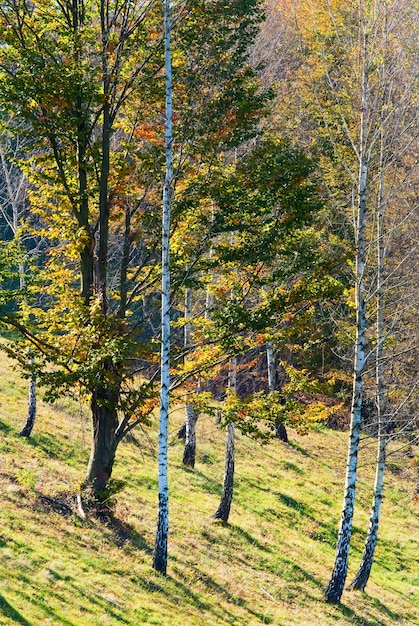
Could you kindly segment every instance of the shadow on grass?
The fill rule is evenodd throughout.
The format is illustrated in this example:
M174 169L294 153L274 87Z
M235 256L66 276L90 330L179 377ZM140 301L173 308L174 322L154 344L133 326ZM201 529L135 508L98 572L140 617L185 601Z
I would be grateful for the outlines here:
M11 605L5 599L1 594L0 596L0 613L9 618L16 624L20 624L26 626L32 626L32 623L26 619Z
M156 478L148 476L137 476L135 477L131 477L131 479L132 483L138 485L140 488L155 491L157 491L158 487L158 482Z
M355 624L358 626L376 626L383 622L377 622L377 618L371 616L367 618L360 615L355 611L347 606L342 604L337 605L337 607L340 611L343 617L351 621L349 622ZM376 606L390 617L396 624L400 619L400 615L396 614L389 610L382 603L378 601L378 603Z
M11 431L11 427L7 424L0 420L0 431L5 433L9 433Z
M118 547L123 547L128 542L134 547L148 554L152 554L152 549L142 535L136 531L134 527L120 519L116 517L112 510L106 507L96 511L95 515L105 526L111 533L113 540Z
M307 451L307 450L296 443L291 441L289 443L288 441L288 446L294 450L298 452L303 456L308 458L312 458L312 454Z
M194 477L196 485L206 493L211 494L221 495L222 487L221 483L218 481L208 477L202 471L195 469L188 468L182 465L181 467L184 472L189 473Z
M285 461L284 464L284 469L288 471L293 471L297 474L301 476L306 474L305 470L304 470L300 467L294 463L289 461Z
M253 546L262 551L267 552L271 552L271 550L261 543L253 536L245 530L237 525L233 525L229 524L228 527L232 532L232 534L236 535L239 539L243 539Z
M31 589L37 593L34 595L30 595L21 590L17 593L27 602L34 606L38 607L48 619L48 623L52 623L56 626L76 626L79 622L72 622L51 607L51 602L53 598L62 608L62 612L65 612L67 605L73 601L68 596L56 592L50 584L43 584L38 581L35 588L32 581L27 576L22 575L17 578L26 585L21 589ZM52 582L61 581L65 581L65 589L71 594L71 598L77 598L77 602L85 613L90 609L89 604L98 607L108 615L114 618L119 622L129 624L124 614L124 609L110 599L100 593L102 589L100 586L97 590L92 586L87 590L77 583L69 576L62 576L59 572L50 569L48 572ZM82 607L79 597L85 600L84 605ZM29 622L25 621L15 623L29 624Z
M110 533L113 541L119 547L123 547L126 543L130 543L134 547L149 554L152 554L152 549L142 535L136 531L134 527L115 516L114 512L109 506L98 504L88 514L99 520ZM54 510L58 514L66 516L75 514L73 498L70 494L60 494L60 501L38 493L39 510L46 512L50 509Z
M206 588L207 592L212 596L217 595L226 600L231 604L244 609L247 613L262 622L265 618L264 614L254 611L245 600L240 597L231 594L225 586L220 584L208 574L200 568L189 564L186 566L194 572L194 579ZM214 605L210 605L202 602L197 595L192 593L189 587L179 580L169 576L169 578L177 588L181 589L184 594L188 596L194 601L194 605L200 610L204 609L208 612L210 612L225 623L232 623L237 624L241 623L246 625L251 623L248 618L241 618L235 613L220 606L217 610ZM176 573L181 577L184 577L184 572L175 568Z
M324 588L324 581L318 578L311 574L306 570L292 560L287 559L286 562L288 564L293 581L297 580L298 582L305 581L312 583L314 587L316 587L321 590Z
M303 516L312 519L314 519L313 515L314 513L313 509L305 504L286 494L278 493L278 497L280 502L289 508Z
M175 605L179 605L179 593L183 596L188 604L203 612L212 613L216 618L223 619L225 616L222 610L218 610L212 605L200 598L199 594L193 591L194 586L182 581L185 579L184 572L175 566L171 566L171 570L175 573L162 576L155 574L157 579L148 579L142 576L135 576L135 584L148 593L161 594L165 602ZM195 585L200 582L202 573L197 568L193 568L197 573L195 577ZM178 562L178 558L171 556L171 562Z
M41 450L50 458L64 460L68 461L69 457L73 455L74 451L70 448L67 443L62 444L59 438L51 434L39 432L28 438L27 441L31 446Z
M392 621L396 622L400 620L400 614L396 613L387 607L382 601L375 597L369 596L366 592L365 596L366 595L374 606L375 607L379 609L381 613L387 615Z
M99 607L103 610L107 617L112 617L119 622L127 624L131 623L129 619L125 616L126 611L123 607L119 605L113 600L100 593L102 588L99 586L97 591L91 587L87 590L80 585L78 585L73 582L69 583L67 580L67 585L71 587L79 595L92 605ZM84 623L88 624L88 620Z
M39 608L48 619L49 622L54 624L54 626L75 626L74 622L69 621L68 619L60 615L53 609L51 607L48 599L51 594L51 589L45 589L45 591L37 587L36 590L37 595L29 595L20 590L19 595L28 603ZM52 594L57 598L65 605L65 600L57 594ZM26 624L32 624L26 620L16 623ZM41 598L41 593L44 594Z

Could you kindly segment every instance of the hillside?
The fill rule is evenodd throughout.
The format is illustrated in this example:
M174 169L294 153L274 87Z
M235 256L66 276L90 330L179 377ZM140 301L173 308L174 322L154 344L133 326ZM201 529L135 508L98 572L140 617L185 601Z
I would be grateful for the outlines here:
M419 510L414 498L418 467L418 451L402 456L398 452L390 457L382 524L374 568L365 594L345 592L342 606L327 605L321 597L332 568L343 487L347 434L318 428L306 438L291 432L290 445L275 442L264 447L238 435L236 470L237 482L229 526L223 526L210 518L218 504L222 478L224 437L209 418L198 422L198 462L195 472L181 467L182 446L175 435L182 416L175 412L172 417L170 459L170 558L167 578L157 575L150 566L157 511L155 431L136 433L136 441L121 445L113 475L119 492L84 522L44 496L68 503L83 476L89 450L89 422L84 409L64 402L52 407L39 402L39 416L32 439L24 440L17 435L25 417L26 387L3 356L0 363L0 533L0 624L83 626L130 625L201 626L273 624L277 626L299 625L419 625ZM367 524L374 459L374 442L366 442L361 452L359 482L349 581L358 565Z

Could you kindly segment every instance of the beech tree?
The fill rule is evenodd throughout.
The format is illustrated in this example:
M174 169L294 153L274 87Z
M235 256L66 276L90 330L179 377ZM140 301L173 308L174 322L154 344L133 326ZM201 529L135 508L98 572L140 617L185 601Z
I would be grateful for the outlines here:
M47 261L33 264L34 277L28 289L28 302L13 314L5 314L2 320L18 329L28 341L8 348L27 372L27 344L37 351L36 371L50 401L64 392L85 394L89 399L92 417L92 448L84 485L99 491L105 487L112 472L117 446L127 432L152 411L158 401L156 337L150 338L146 301L154 304L159 301L160 201L164 177L164 143L161 121L164 114L163 37L161 7L158 3L101 1L96 4L83 2L5 2L0 9L0 27L3 44L0 54L1 106L24 119L35 143L35 156L22 164L31 184L29 201L40 222L36 232L48 239ZM207 177L219 152L225 153L253 135L267 99L246 60L248 47L262 17L258 1L237 1L226 7L221 1L174 6L176 65L173 81L177 122L173 140L177 186L172 232L180 230L185 215L192 210L196 195L202 196ZM173 256L173 293L179 293L185 276L184 263L176 252ZM147 375L138 377L143 363L147 363ZM195 259L204 252L201 247L194 254Z
M126 191L128 174L122 160L128 148L122 141L115 150L115 132L126 134L121 128L122 114L140 88L160 67L160 55L155 45L147 46L144 36L145 23L153 24L152 4L113 3L104 0L95 5L80 2L6 3L1 6L1 30L4 43L0 59L3 104L23 118L34 136L35 156L23 165L32 186L29 197L33 211L38 215L41 226L39 234L46 234L50 243L48 262L39 268L31 306L23 308L20 316L8 316L6 320L21 331L38 353L37 369L41 382L49 386L49 397L53 399L64 389L71 390L76 382L89 394L93 425L92 451L84 483L99 491L105 486L111 474L117 445L132 424L142 418L137 413L140 397L144 402L151 384L132 390L122 388L132 373L127 371L127 359L138 355L139 344L134 340L129 308L135 298L135 288L127 275L132 267L133 250L140 237L138 222L143 192L138 189L128 197ZM124 243L110 264L113 239L120 232ZM25 353L12 349L23 367L27 368ZM132 272L140 272L145 263L140 260ZM119 422L118 410L123 410L123 418ZM37 328L30 326L34 315Z
M214 231L219 233L213 244L214 255L206 262L216 270L216 278L211 273L213 298L211 320L195 318L195 344L190 359L205 358L199 339L211 346L210 357L219 363L230 361L226 402L221 411L222 423L226 428L226 445L225 466L221 502L215 516L227 523L231 505L234 481L234 426L249 433L259 433L261 429L256 425L255 410L252 415L253 423L252 427L242 418L246 412L236 398L237 378L236 355L244 354L252 347L264 341L263 334L273 326L283 327L286 319L298 317L298 310L320 298L339 294L342 286L324 271L318 247L325 234L310 226L317 208L321 205L315 180L311 179L312 163L302 152L278 141L268 140L261 142L247 154L220 173L212 192L216 209L213 216ZM274 433L276 423L286 412L272 407L271 422ZM261 422L267 415L259 397L254 404L259 406ZM272 405L279 403L279 396L274 394ZM214 354L215 337L217 349Z

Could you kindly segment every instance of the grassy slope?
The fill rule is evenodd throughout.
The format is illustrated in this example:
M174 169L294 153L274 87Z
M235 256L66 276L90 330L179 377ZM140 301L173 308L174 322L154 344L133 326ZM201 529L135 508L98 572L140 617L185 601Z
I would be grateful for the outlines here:
M371 626L395 623L402 625L419 624L419 570L419 512L413 498L416 467L407 461L392 460L393 470L389 473L376 561L366 594L345 592L342 606L327 605L321 597L331 571L342 496L347 434L319 430L304 438L292 433L290 446L277 442L263 448L242 437L238 437L236 470L237 482L230 523L226 528L210 518L218 503L223 467L223 435L205 418L199 425L199 457L195 472L180 466L182 449L174 434L182 415L172 415L170 558L168 576L162 579L150 567L156 519L156 464L154 441L139 433L140 448L129 442L120 447L114 477L126 481L123 489L116 497L112 516L90 518L85 524L73 516L60 514L40 497L40 493L60 499L73 492L82 478L88 455L88 433L78 408L41 406L33 438L27 442L17 435L25 416L26 383L21 381L2 356L0 366L0 624L107 626L112 624L185 626L248 625L258 624L297 625L361 624ZM350 577L359 562L370 502L373 450L366 447L362 453Z

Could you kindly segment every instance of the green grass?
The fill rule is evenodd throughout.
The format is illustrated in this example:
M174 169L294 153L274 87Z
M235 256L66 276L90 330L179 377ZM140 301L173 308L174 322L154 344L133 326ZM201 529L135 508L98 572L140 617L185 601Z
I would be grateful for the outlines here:
M110 509L83 521L51 505L43 496L70 501L82 479L90 450L87 413L68 401L54 408L39 401L39 414L32 439L18 437L26 414L26 382L21 380L4 357L0 357L0 427L0 624L72 626L141 625L187 626L252 625L298 626L418 624L419 588L419 516L414 498L418 466L398 456L388 475L376 560L365 594L345 592L340 607L323 602L323 592L331 573L342 497L347 435L321 429L304 438L290 431L291 445L276 442L264 447L243 437L237 437L236 484L230 523L226 527L211 518L218 505L223 471L224 436L207 417L198 421L198 459L195 471L182 467L182 445L175 436L183 416L180 411L172 413L170 448L170 533L168 577L162 577L150 568L157 514L156 428L135 434L138 443L121 443L114 471L115 491ZM358 493L348 581L354 575L359 561L368 520L375 453L373 443L361 452Z

